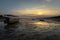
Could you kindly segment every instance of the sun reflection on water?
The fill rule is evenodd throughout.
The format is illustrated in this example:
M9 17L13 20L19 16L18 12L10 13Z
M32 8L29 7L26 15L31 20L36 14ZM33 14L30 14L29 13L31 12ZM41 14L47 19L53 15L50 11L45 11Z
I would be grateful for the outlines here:
M35 22L32 24L39 25L48 25L48 23L46 22L42 22L38 21L40 22Z
M45 22L37 21L39 22L33 22L32 24L36 26L38 27L36 28L48 28L49 27L49 23Z
M53 23L46 22L39 21L31 23L39 28L48 28L53 27L59 25L60 25L60 24L57 24L53 22Z

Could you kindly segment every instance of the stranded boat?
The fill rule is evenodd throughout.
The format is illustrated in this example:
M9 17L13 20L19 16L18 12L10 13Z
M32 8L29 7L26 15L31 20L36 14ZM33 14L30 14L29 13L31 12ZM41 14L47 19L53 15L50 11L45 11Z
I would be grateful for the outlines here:
M4 22L2 23L6 25L4 25L5 27L3 28L9 30L10 29L18 27L16 26L19 22L19 17L18 16L8 15L4 15L2 16L1 14L0 19L0 21Z

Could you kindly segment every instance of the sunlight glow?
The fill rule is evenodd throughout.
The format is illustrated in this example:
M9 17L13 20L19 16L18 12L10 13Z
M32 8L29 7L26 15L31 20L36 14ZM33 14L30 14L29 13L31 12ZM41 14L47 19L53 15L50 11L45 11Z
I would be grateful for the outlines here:
M39 15L48 16L52 16L57 14L58 13L60 12L59 11L46 9L26 9L22 10L17 10L12 12L15 14L17 13L19 15L30 15L35 16ZM52 14L51 15L51 13L52 13ZM58 14L58 15L59 15L60 14Z
M41 12L36 13L39 15L43 15L43 13Z
M32 24L39 25L48 25L48 23L46 22L35 22Z
M48 28L49 27L49 23L45 22L37 21L39 22L34 22L33 24L40 28Z

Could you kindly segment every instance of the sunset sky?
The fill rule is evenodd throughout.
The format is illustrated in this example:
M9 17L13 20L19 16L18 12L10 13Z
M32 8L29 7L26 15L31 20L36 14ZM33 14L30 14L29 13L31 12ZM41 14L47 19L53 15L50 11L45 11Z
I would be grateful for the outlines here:
M0 13L3 14L8 14L21 15L27 15L31 16L29 15L35 16L39 15L42 16L40 15L45 16L53 16L60 15L60 0L0 0Z

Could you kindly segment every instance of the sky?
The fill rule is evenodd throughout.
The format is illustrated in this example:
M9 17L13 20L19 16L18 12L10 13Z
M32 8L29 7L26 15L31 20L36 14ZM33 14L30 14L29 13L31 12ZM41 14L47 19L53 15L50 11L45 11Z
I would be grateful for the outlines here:
M60 15L60 0L0 0L0 14L8 14L21 15L27 15L31 16L29 15L34 16L39 16L37 15L42 16L55 16Z

